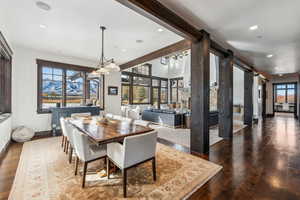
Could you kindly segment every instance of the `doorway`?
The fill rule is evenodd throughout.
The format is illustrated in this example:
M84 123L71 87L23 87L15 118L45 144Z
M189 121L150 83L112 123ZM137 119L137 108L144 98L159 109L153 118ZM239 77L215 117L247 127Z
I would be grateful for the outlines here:
M273 100L273 106L274 114L285 114L283 115L293 114L295 118L297 115L297 83L274 83L273 86L273 95L274 93Z

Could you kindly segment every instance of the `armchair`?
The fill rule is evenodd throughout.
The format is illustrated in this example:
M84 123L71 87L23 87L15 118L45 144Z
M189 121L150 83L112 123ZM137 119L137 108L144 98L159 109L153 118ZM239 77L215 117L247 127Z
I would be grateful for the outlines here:
M82 133L78 130L74 128L73 133L74 141L75 151L77 155L75 165L75 175L77 175L78 163L80 159L84 164L83 169L82 189L83 187L84 189L87 169L88 163L104 158L106 158L106 145L97 146L89 141L87 136Z
M113 143L107 144L107 154L108 158L107 161L107 165L108 179L109 177L109 165L111 160L116 166L122 170L123 180L123 194L125 198L127 195L127 191L126 187L127 183L127 170L143 163L151 160L152 162L153 179L156 180L156 171L155 154L156 150L157 132L153 131L148 133L140 135L125 137L123 145L119 143Z

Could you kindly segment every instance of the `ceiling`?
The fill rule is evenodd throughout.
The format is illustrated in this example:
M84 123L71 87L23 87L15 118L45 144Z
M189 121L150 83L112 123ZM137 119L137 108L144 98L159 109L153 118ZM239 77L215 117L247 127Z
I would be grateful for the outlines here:
M300 71L300 27L299 23L300 17L300 0L294 0L285 1L275 0L228 0L224 1L216 0L159 0L159 1L184 18L190 23L200 29L206 29L212 36L216 40L220 42L225 46L238 50L242 57L246 57L258 69L272 74L293 73ZM250 31L248 28L254 25L258 25L258 30ZM272 54L273 58L267 58L267 54Z
M115 58L116 62L121 64L159 49L184 39L179 36L165 29L161 32L157 31L161 26L125 7L114 0L74 0L70 1L56 0L42 0L51 6L51 10L47 11L37 8L35 0L28 0L24 1L16 0L1 0L0 15L0 28L4 28L10 44L23 46L39 50L95 61L100 58L101 42L99 25L103 25L107 27L105 34L105 56L108 58ZM142 40L142 43L137 43L136 40ZM47 26L41 29L41 25Z

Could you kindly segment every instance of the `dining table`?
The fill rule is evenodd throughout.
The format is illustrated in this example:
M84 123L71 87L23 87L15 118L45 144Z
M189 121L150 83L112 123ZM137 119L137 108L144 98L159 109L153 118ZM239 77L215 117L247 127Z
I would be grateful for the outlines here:
M90 116L88 117L79 117L69 118L69 122L76 128L83 133L86 134L91 141L99 145L106 144L114 142L122 142L125 137L143 134L154 130L152 128L131 123L126 120L118 120L106 118L95 116Z

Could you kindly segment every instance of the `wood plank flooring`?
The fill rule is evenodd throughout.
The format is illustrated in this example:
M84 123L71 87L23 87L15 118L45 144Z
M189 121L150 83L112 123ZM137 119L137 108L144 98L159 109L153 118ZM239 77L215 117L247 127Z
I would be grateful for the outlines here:
M207 159L223 166L223 170L190 197L191 200L213 200L226 200L230 199L253 200L295 200L300 198L300 126L298 121L292 118L284 117L277 117L273 118L269 118L251 128L249 127L235 134L232 141L222 141L212 146L209 155ZM0 164L0 200L7 199L14 177L22 147L22 144L12 143L6 155ZM189 152L189 149L180 146L160 139L160 142L173 147L182 151Z

